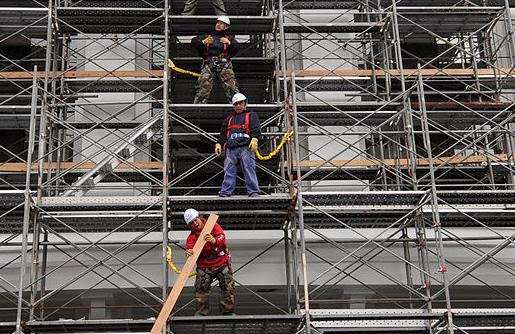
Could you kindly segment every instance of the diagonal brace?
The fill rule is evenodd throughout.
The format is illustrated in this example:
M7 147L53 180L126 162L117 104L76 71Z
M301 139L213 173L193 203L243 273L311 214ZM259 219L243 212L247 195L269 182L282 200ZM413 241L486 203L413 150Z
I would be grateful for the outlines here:
M115 156L123 154L121 152L126 152L129 146L143 135L146 133L147 140L151 138L155 133L152 129L153 125L163 118L162 112L149 120L145 123L136 131L123 143L114 150L112 155L107 156L103 159L92 169L81 177L72 185L70 189L64 192L63 196L70 196L76 193L78 196L82 196L90 189L100 182L107 174L99 173L94 179L93 177L98 171L115 168L123 161ZM81 186L91 181L92 179L92 184L86 189L77 189ZM107 167L108 163L112 167ZM124 157L124 159L128 157Z

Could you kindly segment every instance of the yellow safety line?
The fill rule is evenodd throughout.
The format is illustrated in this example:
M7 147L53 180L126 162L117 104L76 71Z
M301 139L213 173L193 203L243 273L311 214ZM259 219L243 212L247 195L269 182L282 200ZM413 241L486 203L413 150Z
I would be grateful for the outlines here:
M286 132L278 146L271 152L268 155L262 156L258 149L256 152L256 157L260 160L264 161L269 160L277 155L285 144L290 140L293 135L293 131L289 130L291 131Z
M170 246L167 246L167 250L166 259L169 269L174 272L178 274L182 273L181 272L181 271L176 265L173 260L173 256L172 249ZM188 276L191 277L197 276L196 275L196 273L192 273Z
M171 59L167 59L167 66L176 72L193 76L198 77L202 76L198 73L183 69L176 66Z

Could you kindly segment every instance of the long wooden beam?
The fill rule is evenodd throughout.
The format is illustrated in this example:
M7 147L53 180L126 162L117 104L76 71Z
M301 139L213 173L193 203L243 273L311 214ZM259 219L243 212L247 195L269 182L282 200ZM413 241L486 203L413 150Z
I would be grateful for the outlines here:
M376 159L349 159L347 160L331 160L326 162L325 160L304 160L300 162L300 166L306 168L317 168L321 166L325 168L349 166L347 167L376 167L384 165L393 166L408 166L408 159L385 159L381 162ZM434 160L435 167L444 163L448 165L468 165L473 164L486 163L489 159L494 162L508 162L508 154L498 154L493 156L479 155L474 155L466 157L461 156L447 157L442 157ZM55 162L51 163L45 163L43 166L45 171L48 171L49 166L56 171L58 167L62 170L72 169L73 170L87 171L94 168L96 164L92 162L84 162L80 163L72 162L61 162L60 164ZM114 171L130 171L136 168L146 170L162 170L162 163L158 161L137 161L130 164L122 162ZM23 173L26 171L26 163L0 163L0 172ZM417 159L417 166L429 166L429 160L427 159ZM32 164L32 171L38 171L38 163ZM295 162L293 165L298 166Z
M166 324L176 302L187 280L195 265L199 255L206 242L204 239L206 235L210 233L219 217L215 214L210 214L210 215L193 248L193 255L188 258L179 275L158 316L151 330L151 334L161 334Z
M490 110L499 111L503 109L510 110L515 109L515 104L511 102L489 101L468 101L470 102L462 101L452 101L427 101L425 104L428 109L435 110L465 111L465 112L469 111L465 108L469 108L475 110ZM417 109L421 106L418 101L412 101L411 104L412 108Z
M332 160L328 161L320 160L306 160L299 163L294 162L292 166L296 167L299 165L303 168L324 168L347 167L377 167L386 165L387 166L399 166L404 167L408 166L408 159L385 159L380 162L378 160L370 159L353 159L351 160ZM476 155L465 157L461 156L447 157L442 157L434 160L434 166L440 166L444 164L453 166L486 163L489 159L493 162L504 162L508 161L508 156L505 154L499 154L494 156ZM417 166L429 166L430 162L428 159L417 159Z
M87 161L89 162L61 162L59 165L57 162L47 163L43 165L44 170L48 171L49 167L54 170L60 169L61 170L65 170L70 169L75 170L86 171L94 168L96 165L96 163ZM134 170L135 168L142 169L151 169L162 170L162 163L158 161L138 161L130 164L126 163L122 163L115 168L115 171L119 171ZM25 172L27 167L26 163L0 163L0 172ZM32 171L38 171L38 163L33 163L31 167Z
M489 77L497 76L504 77L515 77L515 69L509 68L500 68L498 69L478 69L475 71L471 69L404 69L403 74L407 77L416 77L420 73L424 76L469 76L473 77L477 75ZM378 69L374 71L366 69L337 69L333 70L321 69L312 69L289 71L286 72L286 76L291 76L292 72L294 72L296 77L370 77L374 74L379 77L382 77L388 74L395 77L399 77L401 73L399 69L386 70ZM283 76L283 71L276 71L275 74L279 76Z
M507 68L489 69L478 69L475 71L471 69L404 69L403 74L407 77L412 77L416 76L420 73L424 76L480 76L491 77L495 76L508 77L515 77L515 69L511 68ZM111 78L115 77L124 78L150 78L154 77L159 78L163 77L163 70L133 70L131 71L67 71L63 72L59 71L50 73L51 78L98 78L107 77ZM333 70L321 69L294 70L296 77L370 77L374 74L380 78L388 74L395 77L400 76L400 71L396 69L388 70L378 69L374 71L367 69L347 69L337 69ZM12 80L21 79L32 79L33 72L21 71L8 71L6 72L0 72L0 79L8 79ZM45 71L40 71L36 73L39 78L45 77ZM276 75L282 76L283 71L275 71ZM292 71L287 71L286 75L291 77Z
M63 72L59 71L50 73L51 78L100 78L107 77L111 78L115 77L122 78L163 78L163 70L134 70L132 71L67 71ZM12 80L29 79L33 79L33 72L19 71L9 71L7 72L0 72L0 79L8 79ZM40 70L37 74L38 78L44 78L45 72Z

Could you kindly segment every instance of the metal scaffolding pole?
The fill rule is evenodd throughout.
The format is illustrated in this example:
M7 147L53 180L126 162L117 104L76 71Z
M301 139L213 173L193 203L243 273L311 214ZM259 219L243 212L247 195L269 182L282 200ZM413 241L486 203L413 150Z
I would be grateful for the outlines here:
M29 139L29 143L27 155L27 161L25 187L25 198L23 218L23 224L20 271L16 323L16 334L23 334L22 323L23 302L24 282L25 274L27 263L27 258L29 226L31 220L32 210L32 194L30 188L30 180L32 161L32 156L34 152L37 103L38 86L37 79L37 66L35 66L32 84L31 114L30 118ZM30 310L32 312L32 306Z
M307 271L306 245L305 236L304 218L301 173L299 161L300 161L300 148L298 131L299 133L296 99L296 88L295 73L292 71L291 80L292 101L293 121L293 126L295 141L295 160L297 163L296 173L297 177L296 191L297 205L298 232L297 229L293 233L299 233L300 241L300 258L302 274L303 297L305 317L305 334L311 334L311 328L309 296L309 291Z
M50 76L52 60L53 30L54 4L54 0L48 0L48 16L46 38L46 44L45 69L42 101L39 132L38 153L38 176L37 199L37 203L39 204L42 196L44 195L42 187L44 175L44 160L46 149L46 141L48 133L47 122L47 118L50 112L48 89L50 81ZM51 162L48 158L47 161Z
M445 291L446 307L447 311L446 314L448 330L448 334L454 334L454 327L450 293L449 288L449 283L447 275L447 266L444 251L443 239L441 229L441 222L439 210L438 196L436 191L436 187L433 167L434 163L433 159L431 143L429 135L429 128L425 100L424 87L422 77L419 73L418 80L421 101L420 104L422 115L422 126L424 130L424 144L428 156L431 179L431 202L433 219L433 226L437 241L437 251L439 263L439 270L441 274ZM420 65L417 66L420 70Z
M163 182L162 195L162 230L163 236L162 253L163 259L166 259L168 243L168 229L169 225L168 218L168 193L170 164L169 160L170 156L170 130L169 95L169 81L170 71L168 66L166 66L166 62L170 57L170 35L169 18L170 7L169 0L164 0L164 18L165 54L163 84L163 169L162 171L163 175L162 184ZM163 276L162 298L165 300L168 293L169 279L167 264L164 260L162 266Z
M509 0L505 0L504 2L505 12L505 20L504 20L506 28L507 28L508 38L509 39L508 48L511 64L512 67L515 66L515 38L511 13L510 3Z
M417 190L416 169L416 147L413 132L413 122L411 110L410 94L403 97L403 123L405 134L406 145L407 149L406 156L409 160L409 175L412 180L412 186L413 190ZM396 65L399 70L401 91L401 95L406 92L406 86L404 74L404 69L400 37L398 19L397 7L396 0L392 0L392 26L394 38L393 42L395 49Z

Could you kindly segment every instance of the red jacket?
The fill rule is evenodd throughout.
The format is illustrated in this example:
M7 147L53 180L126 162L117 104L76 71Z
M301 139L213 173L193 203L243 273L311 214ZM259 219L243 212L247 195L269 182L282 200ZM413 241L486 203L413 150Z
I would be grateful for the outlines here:
M223 228L216 222L210 234L216 239L215 245L207 242L201 252L197 261L197 266L201 268L207 268L218 267L229 264L230 260L230 255L227 249L226 239ZM200 231L192 231L186 241L186 249L193 249L194 246L199 236Z

